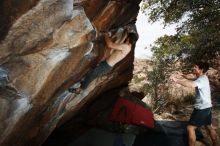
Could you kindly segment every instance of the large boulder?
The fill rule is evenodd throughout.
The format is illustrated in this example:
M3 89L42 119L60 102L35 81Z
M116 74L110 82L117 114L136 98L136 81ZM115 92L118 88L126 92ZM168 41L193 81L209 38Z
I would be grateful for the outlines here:
M68 88L77 82L83 79L86 73L99 63L102 60L105 53L105 45L103 37L99 32L107 31L112 31L116 34L118 29L123 29L127 26L132 33L137 33L135 27L135 23L139 8L140 0L123 0L119 1L103 0L34 0L30 1L24 0L20 1L9 0L0 2L1 11L0 24L1 24L0 31L0 103L0 145L3 146L41 145L54 130L59 126L74 118L87 104L91 102L106 91L123 85L127 85L132 76L135 43L129 55L115 66L113 70L102 78L95 80L82 95L76 95L68 92Z

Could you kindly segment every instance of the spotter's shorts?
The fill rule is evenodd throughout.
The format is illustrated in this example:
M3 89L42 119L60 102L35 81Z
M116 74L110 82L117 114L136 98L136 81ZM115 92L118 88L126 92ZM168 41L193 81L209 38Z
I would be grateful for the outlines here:
M210 107L211 108L201 109L195 109L195 107L191 115L189 122L189 124L194 126L199 127L206 125L211 125L212 121L212 113L211 115L212 108Z

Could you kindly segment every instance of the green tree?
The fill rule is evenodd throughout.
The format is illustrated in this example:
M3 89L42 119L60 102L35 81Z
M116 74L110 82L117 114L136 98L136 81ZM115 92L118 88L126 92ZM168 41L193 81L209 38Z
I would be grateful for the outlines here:
M220 0L147 0L143 2L142 9L148 17L149 22L155 22L159 20L162 20L165 26L175 23L179 24L176 29L177 33L174 35L169 36L165 35L157 39L154 45L150 48L153 52L153 61L154 63L153 70L147 73L149 82L150 82L146 87L147 90L154 99L155 103L155 109L161 106L158 104L166 98L164 98L167 94L166 85L168 77L175 67L174 67L177 63L183 63L178 66L186 68L184 64L191 65L189 64L193 62L199 60L206 60L210 61L216 57L220 55Z
M163 47L175 47L173 48L169 48L171 56L176 55L176 57L173 57L174 59L179 58L184 58L184 60L188 60L190 63L193 60L208 60L212 59L217 55L219 55L220 47L220 1L218 0L165 0L148 0L143 2L142 9L149 18L149 22L154 22L159 20L163 20L165 26L174 23L178 23L177 32L176 36L165 36L157 41L157 45L152 48L154 52L161 52L160 48L161 49L167 49ZM166 45L167 42L171 42Z
M170 72L168 68L169 64L165 60L161 59L157 60L155 57L153 60L153 63L152 70L147 72L147 76L148 80L149 83L144 86L145 90L145 92L149 95L150 95L153 100L152 106L155 112L157 112L165 105L167 96L169 96L168 92L166 92L166 85L169 74L169 72Z

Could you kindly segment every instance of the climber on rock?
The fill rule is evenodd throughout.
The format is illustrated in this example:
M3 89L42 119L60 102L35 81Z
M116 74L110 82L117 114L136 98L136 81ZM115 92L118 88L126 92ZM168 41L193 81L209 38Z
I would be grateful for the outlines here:
M111 49L111 54L103 61L96 66L96 68L95 68L88 73L86 75L83 81L81 81L81 83L77 85L75 85L69 88L69 92L75 93L78 94L83 90L87 88L90 83L96 78L104 75L108 73L113 69L114 65L120 61L127 56L127 55L131 50L132 44L136 41L136 37L134 33L127 33L127 31L126 31L123 36L114 42L113 43L112 39L114 36L111 38L110 38L108 33L104 33L105 43L106 41L107 48Z

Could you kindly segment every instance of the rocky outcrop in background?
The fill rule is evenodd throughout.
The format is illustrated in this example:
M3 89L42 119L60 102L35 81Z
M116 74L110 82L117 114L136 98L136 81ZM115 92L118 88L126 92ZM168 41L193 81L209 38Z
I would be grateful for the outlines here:
M119 28L127 27L131 33L136 33L134 24L138 13L140 0L44 0L20 1L9 0L0 2L0 26L0 82L0 146L40 145L45 141L55 128L69 121L74 121L74 117L92 101L102 93L106 91L123 85L127 85L132 76L134 53L134 44L133 50L128 56L114 67L113 71L105 76L106 78L95 80L87 90L85 94L77 96L68 92L67 88L82 79L84 75L102 60L105 53L104 49L105 45L103 38L100 32L107 31L113 31L115 34Z

